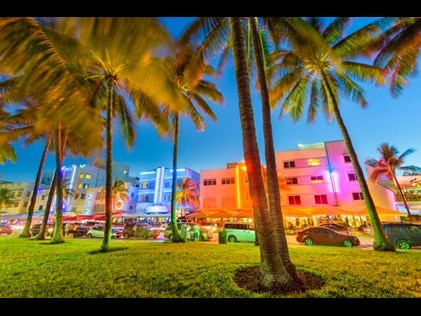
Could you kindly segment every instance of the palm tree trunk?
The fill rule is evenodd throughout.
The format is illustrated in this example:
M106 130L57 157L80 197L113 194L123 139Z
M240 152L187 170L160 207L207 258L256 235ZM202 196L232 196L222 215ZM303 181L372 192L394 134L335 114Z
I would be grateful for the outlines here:
M277 173L276 156L273 144L273 132L271 118L271 112L269 98L269 94L267 84L263 53L261 47L261 42L257 31L256 18L251 16L250 20L251 38L252 38L255 55L255 59L258 75L260 94L262 102L262 113L266 163L268 200L271 218L275 231L275 235L280 255L285 266L288 272L292 277L296 283L296 287L302 287L303 283L299 278L295 266L291 263L284 227L279 185L279 181Z
M261 165L255 129L253 109L251 99L249 74L248 69L245 50L245 38L242 26L242 20L238 17L230 17L230 26L233 43L233 49L235 72L239 102L239 108L242 131L244 157L248 175L250 195L253 202L254 216L256 227L256 233L259 241L261 266L260 265L259 281L262 286L270 290L292 290L294 285L293 279L288 273L279 254L278 245L273 228L264 185L261 169Z
M62 163L63 159L62 129L60 121L59 117L55 133L56 137L55 147L56 159L56 169L57 173L56 182L56 201L55 222L54 233L52 238L51 243L60 243L64 242L62 227L63 187Z
M112 146L113 124L112 120L113 118L113 109L114 105L113 100L113 86L112 82L113 78L108 78L108 87L106 123L106 169L105 202L105 222L104 235L101 248L100 249L101 252L107 252L109 249L109 245L111 236L112 224Z
M52 180L48 197L46 204L46 209L45 207L44 213L43 220L41 225L39 234L37 235L35 239L41 240L45 240L45 234L51 207L57 186L57 169L56 169Z
M395 173L393 173L393 181L394 181L396 186L398 189L403 201L405 208L407 211L409 218L410 222L413 222L413 218L410 212L410 210L405 197L403 193L402 189L397 178L396 177Z
M332 110L343 138L352 164L358 180L371 221L375 236L372 249L380 251L396 251L392 243L386 238L373 200L364 177L364 175L347 129L340 113L338 105L336 101L332 101ZM332 100L337 100L333 97L333 93L328 85L326 88ZM329 82L326 78L325 82Z
M171 209L171 214L172 236L172 242L185 242L180 233L177 226L176 215L176 207L177 181L176 183L177 177L178 151L179 124L179 114L174 112L174 124L173 122L174 130L174 138L173 159L173 163L172 186Z
M28 214L25 225L22 232L19 236L20 237L29 237L31 236L30 232L30 228L32 221L32 219L36 202L38 191L41 179L41 177L45 162L48 151L51 143L52 138L51 134L47 139L44 148L39 165L37 172L36 178L30 203L28 210Z

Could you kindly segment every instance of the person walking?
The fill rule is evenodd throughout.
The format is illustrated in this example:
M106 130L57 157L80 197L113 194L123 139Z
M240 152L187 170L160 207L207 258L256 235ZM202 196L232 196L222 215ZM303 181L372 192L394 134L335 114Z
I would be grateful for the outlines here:
M193 233L194 241L199 241L200 228L199 227L197 223L196 222L193 226Z

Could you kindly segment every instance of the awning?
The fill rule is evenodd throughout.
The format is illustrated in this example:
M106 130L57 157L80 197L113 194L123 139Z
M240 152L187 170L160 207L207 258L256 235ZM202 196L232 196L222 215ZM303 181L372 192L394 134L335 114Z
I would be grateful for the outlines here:
M376 210L378 215L381 216L408 216L408 214L404 213L400 213L402 212L395 210L376 206ZM368 215L368 211L366 207L365 207L356 213L358 214L356 215Z

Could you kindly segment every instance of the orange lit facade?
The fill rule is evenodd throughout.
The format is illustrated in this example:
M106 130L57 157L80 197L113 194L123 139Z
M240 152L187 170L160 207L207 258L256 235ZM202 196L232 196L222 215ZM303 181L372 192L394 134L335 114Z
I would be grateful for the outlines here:
M345 145L344 141L329 141L304 145L299 145L297 149L276 152L277 171L280 185L282 207L324 207L328 206L341 208L350 211L365 209L364 199ZM223 208L227 209L234 208L252 208L248 186L247 175L244 162L238 163L228 163L225 169L202 170L200 180L200 209L206 209ZM388 209L396 210L394 192L381 185L367 181L372 196L376 205ZM384 216L381 220L399 220L399 216ZM358 221L365 221L369 218L359 216ZM352 215L348 220L356 220ZM340 219L345 221L345 217Z

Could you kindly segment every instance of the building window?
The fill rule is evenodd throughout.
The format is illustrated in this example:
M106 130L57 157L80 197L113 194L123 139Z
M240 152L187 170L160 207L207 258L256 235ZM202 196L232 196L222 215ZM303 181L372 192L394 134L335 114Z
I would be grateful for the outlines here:
M31 193L29 190L26 194L26 197L30 197Z
M166 202L170 202L172 197L172 193L170 192L165 192L163 197L163 201Z
M142 182L141 184L141 188L144 189L148 189L149 187L149 183L147 182Z
M292 205L301 205L301 201L300 196L296 195L298 196L288 196L289 204Z
M295 168L295 161L286 161L282 164L284 164L284 168L286 169L291 168Z
M311 183L324 183L324 181L323 176L312 176L311 179Z
M216 179L214 178L212 179L204 179L204 183L203 181L204 186L216 185Z
M143 194L139 196L139 202L148 202L153 201L153 196L151 196L148 194Z
M76 192L74 199L75 200L77 200L78 199L80 195L77 193Z
M86 198L86 194L82 193L80 196L80 198L84 200Z
M45 200L45 195L42 195L41 198L41 200Z
M344 157L344 162L346 163L350 163L351 161L350 157L351 156L347 155L342 156Z
M298 184L298 178L294 177L290 178L286 178L286 184L289 185L294 184Z
M83 179L84 175L84 173L80 173L79 176L80 179Z
M16 197L21 197L22 195L22 191L18 191L16 195Z
M82 187L82 183L78 183L77 185L77 189L81 189Z
M166 188L170 188L171 186L171 185L170 181L165 181L164 187Z
M42 211L43 207L43 205L40 205L38 209L40 211Z
M321 159L308 159L308 166L310 167L315 166L319 166L321 165L320 160Z
M91 179L92 175L88 173L86 174L85 175L86 180L87 179Z
M222 182L223 186L225 184L235 184L235 178L233 177L229 178L222 178Z
M313 196L315 197L315 204L326 204L328 203L327 199L327 195L321 194L323 195L317 195Z
M355 173L348 173L348 177L349 181L357 181L357 175L356 177Z
M23 205L23 207L27 207L28 205L28 201L25 201Z
M352 194L353 200L362 200L364 199L362 193L363 192L353 192Z
M83 185L83 189L88 189L89 188L89 184L85 183Z

